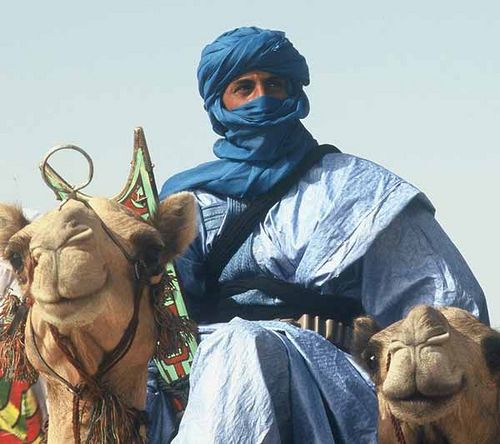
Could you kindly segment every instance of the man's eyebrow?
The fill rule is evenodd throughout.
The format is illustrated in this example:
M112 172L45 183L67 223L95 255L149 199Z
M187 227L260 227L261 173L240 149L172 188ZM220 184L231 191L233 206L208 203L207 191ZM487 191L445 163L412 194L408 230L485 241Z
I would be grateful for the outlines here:
M230 83L237 84L249 82L253 82L253 79L249 77L242 77L237 79Z

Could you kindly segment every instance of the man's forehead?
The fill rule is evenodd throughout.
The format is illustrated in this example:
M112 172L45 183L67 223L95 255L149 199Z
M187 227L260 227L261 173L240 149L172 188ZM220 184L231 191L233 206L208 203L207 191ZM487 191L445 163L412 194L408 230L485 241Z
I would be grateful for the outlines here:
M254 78L266 79L271 78L283 78L280 76L266 71L256 70L253 70L237 75L230 83Z

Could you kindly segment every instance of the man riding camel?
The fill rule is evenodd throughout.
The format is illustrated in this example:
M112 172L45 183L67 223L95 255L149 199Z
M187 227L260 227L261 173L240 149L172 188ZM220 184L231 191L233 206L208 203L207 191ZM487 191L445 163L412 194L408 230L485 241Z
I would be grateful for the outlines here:
M226 32L203 50L198 71L199 90L215 132L222 137L213 145L217 159L176 175L163 184L161 198L181 190L193 191L198 205L199 235L175 265L192 315L200 325L201 342L192 367L189 402L173 443L273 443L286 442L329 443L333 442L376 443L377 403L373 385L364 377L349 356L349 321L362 312L372 315L382 327L402 318L414 304L449 305L466 309L487 324L488 316L484 295L462 256L436 221L432 204L417 188L378 165L318 143L301 122L309 113L309 104L303 88L310 83L307 63L282 32L249 27ZM156 368L151 364L148 386L148 409L151 417L150 438L153 443L165 442L175 434L176 425L157 380ZM331 340L280 319L315 319L315 329Z

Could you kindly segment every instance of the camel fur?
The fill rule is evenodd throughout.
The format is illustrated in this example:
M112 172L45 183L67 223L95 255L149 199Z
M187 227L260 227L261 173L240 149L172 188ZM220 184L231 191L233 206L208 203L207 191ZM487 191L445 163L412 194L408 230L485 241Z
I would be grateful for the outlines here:
M381 330L371 317L360 317L355 322L354 355L358 362L367 370L376 386L379 408L379 442L383 444L399 443L414 444L420 443L451 444L491 444L499 442L500 430L499 390L500 376L500 334L482 323L469 313L459 308L449 307L434 308L422 305L414 307L404 319ZM398 423L405 440L397 437L397 427Z
M102 226L107 226L115 239L130 256L158 269L186 248L195 235L195 206L192 194L180 193L161 202L154 224L148 224L114 201L101 198L91 198L87 205L74 199L30 223L23 217L20 210L12 206L0 205L0 253L13 265L24 297L32 304L25 332L26 353L29 360L46 382L49 420L48 443L53 444L74 442L72 419L72 394L54 375L48 366L75 387L83 382L79 373L62 352L50 331L52 324L63 338L67 338L86 372L93 375L106 354L110 352L120 340L132 316L134 295L136 286L133 266ZM142 291L137 331L130 348L123 358L105 376L104 385L128 406L141 411L145 408L146 394L147 364L155 351L158 335L150 295L150 288L147 284ZM84 443L88 432L89 412L93 400L84 396L81 405L81 439ZM33 336L45 363L34 348ZM146 435L143 426L140 435Z

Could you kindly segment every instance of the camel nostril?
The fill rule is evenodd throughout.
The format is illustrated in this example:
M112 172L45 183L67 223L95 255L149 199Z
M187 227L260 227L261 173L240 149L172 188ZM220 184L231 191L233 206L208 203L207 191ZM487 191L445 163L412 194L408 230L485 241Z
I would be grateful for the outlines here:
M90 227L82 226L76 226L75 229L78 228L78 231L70 236L66 242L65 246L84 242L88 240L92 237L93 233L93 231Z
M441 345L448 341L450 338L450 334L449 332L445 332L440 334L434 335L430 337L426 340L425 345Z
M394 354L400 350L408 347L408 344L398 339L392 339L389 345L388 351L389 353Z

